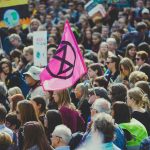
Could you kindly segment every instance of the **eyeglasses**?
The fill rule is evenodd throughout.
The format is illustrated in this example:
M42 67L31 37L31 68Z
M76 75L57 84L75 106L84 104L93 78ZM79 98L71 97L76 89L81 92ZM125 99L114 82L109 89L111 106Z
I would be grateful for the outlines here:
M136 61L138 61L142 58L136 58L135 57Z

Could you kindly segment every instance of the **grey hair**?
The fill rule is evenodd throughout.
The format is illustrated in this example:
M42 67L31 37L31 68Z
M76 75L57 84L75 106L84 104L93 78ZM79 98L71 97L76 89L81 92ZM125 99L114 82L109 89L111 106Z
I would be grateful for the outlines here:
M110 42L115 45L117 45L116 39L114 38L107 38L106 42L108 42L106 43Z
M15 39L19 41L21 44L21 39L19 35L14 33L9 36L9 40L11 41Z
M87 99L88 99L88 92L89 94L88 90L89 84L87 83L80 83L76 85L80 87L83 94L81 98L82 100Z
M7 88L4 82L0 82L0 95L5 96L7 95Z
M52 135L61 137L62 139L66 144L67 145L68 145L72 137L72 135L71 131L67 126L63 125L60 125L56 126L52 134Z
M96 99L92 106L93 110L94 109L99 113L105 113L110 114L111 110L111 105L109 101L103 98L98 98L100 99Z

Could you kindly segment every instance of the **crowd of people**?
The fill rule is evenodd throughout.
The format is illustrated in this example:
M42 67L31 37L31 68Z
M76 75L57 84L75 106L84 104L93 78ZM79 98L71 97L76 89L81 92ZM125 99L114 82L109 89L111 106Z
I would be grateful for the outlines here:
M118 8L114 5L105 3L103 4L106 9L106 17L98 16L94 18L90 18L84 7L89 0L29 0L28 7L31 21L28 27L23 29L21 25L10 28L0 28L1 49L0 50L0 150L76 150L150 150L150 0L131 0L129 8ZM87 74L82 77L70 88L57 91L44 91L40 82L40 74L43 69L34 65L33 31L47 31L47 62L49 62L53 57L61 40L66 19L68 19L82 55L88 70Z

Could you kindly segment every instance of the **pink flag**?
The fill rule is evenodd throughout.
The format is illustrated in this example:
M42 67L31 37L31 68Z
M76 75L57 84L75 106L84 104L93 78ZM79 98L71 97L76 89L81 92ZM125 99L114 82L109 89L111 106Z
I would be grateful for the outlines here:
M83 74L87 73L87 69L81 54L77 43L70 26L68 21L66 21L64 29L64 33L63 33L61 42L54 56L53 57L50 61L46 68L41 72L40 77L43 88L47 91L51 91L65 89L72 86Z

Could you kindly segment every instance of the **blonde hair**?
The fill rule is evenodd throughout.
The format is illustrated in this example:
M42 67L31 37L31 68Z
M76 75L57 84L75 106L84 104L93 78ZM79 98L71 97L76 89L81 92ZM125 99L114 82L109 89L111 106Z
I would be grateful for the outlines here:
M119 64L120 74L120 75L123 80L125 76L124 75L121 69L121 65L122 66L129 71L129 76L128 74L129 77L130 73L134 71L135 70L133 62L128 58L126 57L122 59Z
M101 46L103 45L107 45L107 49L108 47L108 43L104 42L103 41L100 45L100 48L98 52L98 58L99 62L101 59L105 59L106 60L108 56L108 51L104 52L106 53L101 52Z
M88 99L88 92L89 94L88 89L88 84L84 83L79 83L78 85L77 83L77 88L78 86L81 90L82 94L81 100Z
M20 88L18 87L13 87L8 90L8 95L11 96L18 94L24 95L23 94Z
M133 99L134 100L136 105L144 107L142 106L148 106L149 105L149 101L147 96L146 95L143 90L138 87L133 87L135 88L131 88L130 91L129 89L127 93L129 97Z
M28 53L32 55L33 55L34 46L33 48L33 46L28 46L23 49L23 53L26 53L24 54Z
M134 84L138 81L148 81L148 76L143 72L139 71L135 71L131 73L129 77L129 82Z

